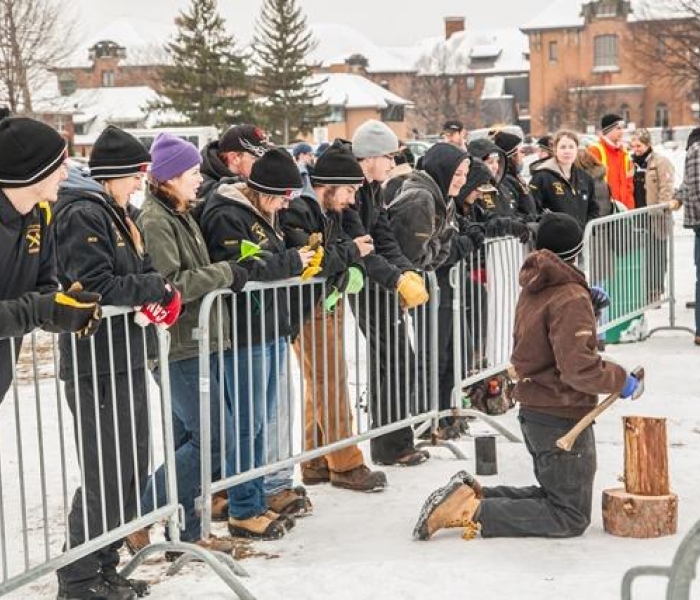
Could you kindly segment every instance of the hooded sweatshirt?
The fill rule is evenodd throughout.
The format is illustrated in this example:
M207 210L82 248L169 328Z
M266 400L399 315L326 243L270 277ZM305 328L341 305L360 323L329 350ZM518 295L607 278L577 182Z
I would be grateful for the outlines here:
M206 198L222 179L227 180L227 184L242 181L242 177L230 171L226 165L219 156L219 139L209 143L202 151L202 162L200 170L203 177L203 181L197 192L198 198Z
M519 378L514 393L523 408L557 417L579 420L598 403L597 395L621 392L626 380L626 371L618 365L604 361L597 351L596 323L588 286L583 273L548 250L533 252L524 262L519 278L522 289L516 308L514 331L514 346L511 360Z

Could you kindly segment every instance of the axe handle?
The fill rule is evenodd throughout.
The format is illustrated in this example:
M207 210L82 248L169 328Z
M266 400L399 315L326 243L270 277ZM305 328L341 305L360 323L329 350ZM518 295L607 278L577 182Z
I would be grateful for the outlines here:
M598 416L612 405L619 397L619 393L614 393L609 396L583 417L563 436L556 441L556 446L565 451L570 451L579 435L589 426L591 425Z

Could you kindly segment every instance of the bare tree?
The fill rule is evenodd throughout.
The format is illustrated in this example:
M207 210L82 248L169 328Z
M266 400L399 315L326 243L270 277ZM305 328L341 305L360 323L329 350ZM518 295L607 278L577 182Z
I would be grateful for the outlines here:
M59 0L0 0L0 94L6 95L6 101L13 114L33 112L32 96L35 91L45 84L50 76L47 69L59 65L72 54L75 48L75 20L66 8L66 3Z
M554 89L551 101L545 106L542 118L547 130L552 131L564 127L585 132L589 125L595 125L599 119L606 111L606 100L615 105L616 98L605 97L585 80L568 78Z

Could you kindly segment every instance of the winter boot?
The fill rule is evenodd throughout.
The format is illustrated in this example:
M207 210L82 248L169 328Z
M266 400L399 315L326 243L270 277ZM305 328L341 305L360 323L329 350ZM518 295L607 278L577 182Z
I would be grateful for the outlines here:
M149 528L144 528L134 532L134 533L128 535L123 539L129 552L133 555L137 554L141 550L151 544L150 541Z
M139 598L144 597L150 594L150 586L148 582L144 580L134 579L127 579L117 572L116 568L112 567L103 567L102 572L104 578L112 588L130 588Z
M473 520L480 503L481 487L473 477L465 471L460 471L452 477L446 485L431 493L422 508L420 515L413 532L414 540L428 540L438 529L457 527L464 527L463 538L472 539L478 531L478 525Z
M266 497L266 501L269 508L280 515L286 515L296 517L302 517L311 513L313 508L310 499L304 494L297 493L296 489L285 489L275 494Z
M302 482L306 485L315 485L323 483L327 483L331 480L329 467L327 462L324 458L319 458L302 464L301 470L302 472Z
M257 540L274 540L282 538L286 534L286 529L283 523L274 516L280 517L271 511L266 512L256 516L245 519L237 519L230 516L228 520L228 528L231 536Z
M375 460L377 464L389 466L415 466L421 464L430 458L430 453L426 450L420 450L413 448L408 450L390 462L389 461Z
M330 477L331 485L337 487L355 491L370 492L383 491L387 485L387 480L385 474L381 471L372 471L365 465L360 466L345 472L338 472L330 471Z
M235 549L234 541L229 537L218 537L211 535L206 539L202 539L191 542L204 549L215 552L221 552L227 554L231 554ZM183 553L179 551L165 551L165 560L169 562L173 562L179 558ZM192 560L200 560L196 556Z
M59 588L57 600L132 600L137 597L135 592L129 587L113 587L103 578L100 576L93 580L85 582L81 584L64 584L59 577Z
M272 510L268 509L264 514L270 519L279 523L284 527L287 532L294 528L296 522L294 516L288 515L283 515L276 512Z
M216 493L212 496L211 509L211 519L215 522L225 522L228 518L228 494L226 490Z

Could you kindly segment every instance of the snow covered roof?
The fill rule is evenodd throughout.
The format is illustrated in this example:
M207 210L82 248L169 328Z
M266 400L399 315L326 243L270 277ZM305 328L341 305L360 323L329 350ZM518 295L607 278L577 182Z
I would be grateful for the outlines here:
M322 82L320 88L322 96L321 100L333 106L342 106L347 109L358 108L367 108L386 109L390 104L397 105L410 105L411 102L391 92L360 75L344 73L326 73L313 75L310 79L310 83Z
M521 28L524 32L534 30L583 27L584 21L582 14L582 5L589 4L592 0L554 0L548 7ZM631 0L631 13L628 17L628 21L660 20L685 16L682 10L673 7L673 3L665 0Z
M529 68L528 52L529 52L528 38L517 28L503 28L487 30L467 30L455 33L449 39L433 38L425 40L421 43L422 51L417 63L419 74L467 74L471 73L488 74L527 72Z

